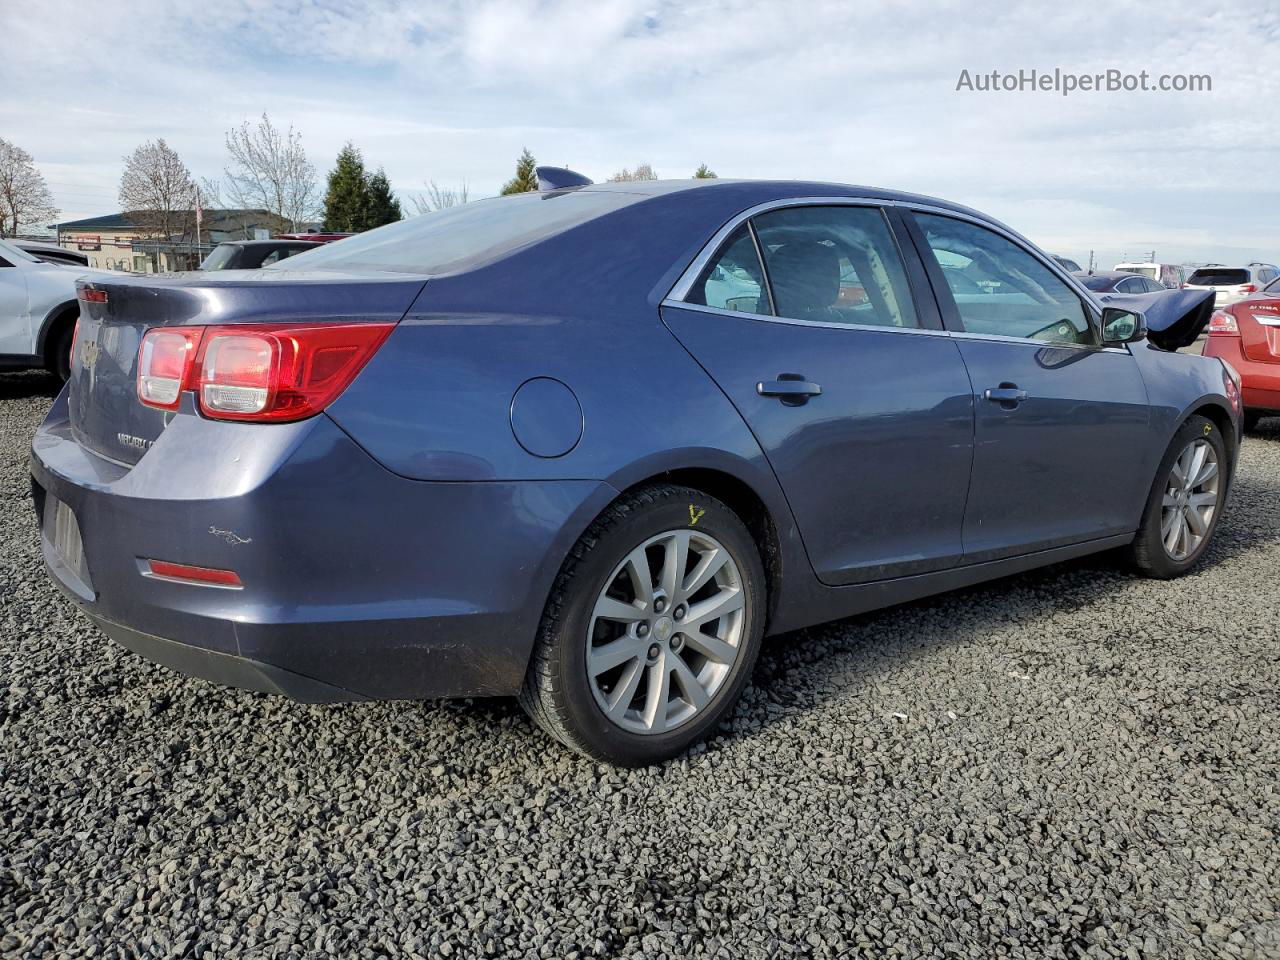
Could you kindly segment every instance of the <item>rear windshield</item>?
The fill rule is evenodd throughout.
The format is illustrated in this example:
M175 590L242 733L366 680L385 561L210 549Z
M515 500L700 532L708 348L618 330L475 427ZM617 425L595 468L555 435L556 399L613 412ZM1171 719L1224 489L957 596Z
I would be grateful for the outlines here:
M1093 275L1079 277L1080 282L1087 288L1091 290L1100 291L1109 290L1114 281L1111 277Z
M1249 275L1247 270L1243 269L1219 268L1198 269L1193 272L1187 282L1192 285L1207 286L1224 286L1244 284L1249 283Z
M638 195L616 192L575 191L559 193L527 193L475 202L414 217L298 254L286 263L269 265L266 269L376 270L389 272L442 274L469 269L491 262L526 246L642 199Z

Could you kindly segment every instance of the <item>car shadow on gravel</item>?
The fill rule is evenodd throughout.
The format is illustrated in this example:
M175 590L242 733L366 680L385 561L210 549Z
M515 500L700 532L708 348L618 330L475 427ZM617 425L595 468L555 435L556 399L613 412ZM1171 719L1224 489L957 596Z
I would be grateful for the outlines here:
M28 399L38 397L53 399L60 390L61 384L54 376L44 371L34 370L0 374L0 400Z

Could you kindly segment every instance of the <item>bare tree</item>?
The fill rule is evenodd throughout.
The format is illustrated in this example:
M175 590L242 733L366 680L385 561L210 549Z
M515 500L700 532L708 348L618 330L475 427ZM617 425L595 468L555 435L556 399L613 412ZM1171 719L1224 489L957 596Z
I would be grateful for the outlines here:
M610 177L609 180L613 182L655 180L659 178L650 163L641 163L636 166L634 170L624 168Z
M252 127L247 121L226 133L226 146L231 160L224 170L229 201L236 207L264 209L275 215L291 230L298 230L305 221L314 217L319 207L320 195L314 165L308 161L299 134L291 126L284 132L275 127L265 112L258 123Z
M35 224L56 217L59 211L54 205L52 196L43 177L34 165L33 158L24 150L0 138L0 237L14 236L22 226Z
M119 189L119 202L134 224L146 232L165 238L186 234L192 225L192 209L195 198L195 185L189 171L176 152L162 138L142 144L127 158Z
M423 214L465 204L469 201L469 186L464 182L460 188L442 187L433 180L426 183L426 195L410 198L417 214Z

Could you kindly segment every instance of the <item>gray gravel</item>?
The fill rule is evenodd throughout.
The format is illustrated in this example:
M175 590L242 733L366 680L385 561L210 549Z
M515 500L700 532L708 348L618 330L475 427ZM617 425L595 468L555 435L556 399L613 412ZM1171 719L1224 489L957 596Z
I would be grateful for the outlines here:
M1276 599L1280 576L1280 422L1246 442L1236 496L1207 565L1175 585L1136 580L1105 559L1080 562L783 638L766 648L753 686L721 736L686 759L652 771L619 771L591 764L548 742L510 702L307 706L185 679L112 646L45 582L27 493L26 444L49 401L49 381L37 375L1 375L0 383L0 955L7 957L728 957L1280 957L1280 710Z

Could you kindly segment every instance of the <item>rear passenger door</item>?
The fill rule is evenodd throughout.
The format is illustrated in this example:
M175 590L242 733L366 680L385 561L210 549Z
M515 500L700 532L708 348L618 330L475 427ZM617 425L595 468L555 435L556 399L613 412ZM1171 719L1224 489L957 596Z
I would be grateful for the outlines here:
M964 359L974 389L975 441L972 477L964 523L965 560L979 562L1134 531L1151 484L1147 394L1136 360L1126 347L1102 347L1097 315L1070 284L1014 237L968 218L931 212L915 212L912 232L931 276L944 319Z
M715 252L680 281L661 311L666 325L723 389L754 433L784 489L815 571L828 584L847 584L926 572L957 564L963 553L961 536L972 449L973 416L971 388L956 345L944 332L919 262L908 242L904 256L893 227L897 215L877 206L834 203L826 205L785 206L726 229Z

